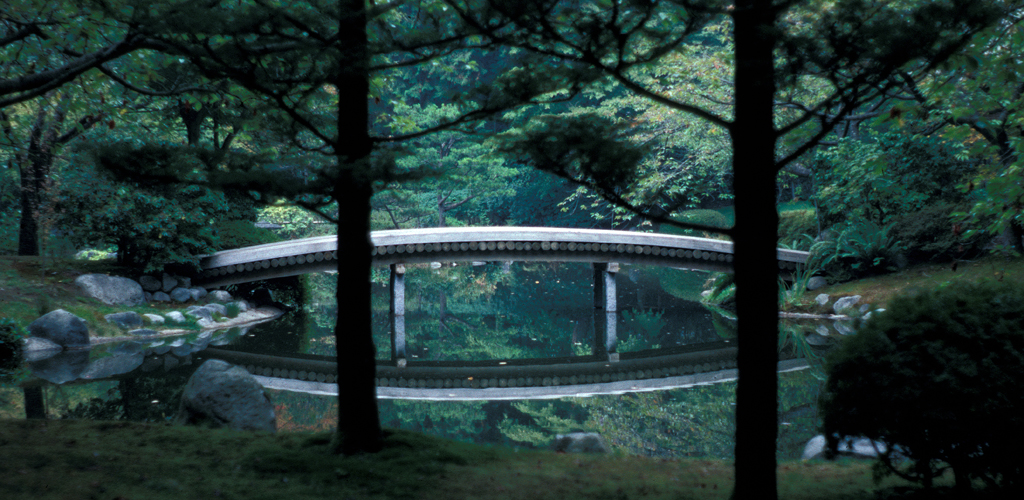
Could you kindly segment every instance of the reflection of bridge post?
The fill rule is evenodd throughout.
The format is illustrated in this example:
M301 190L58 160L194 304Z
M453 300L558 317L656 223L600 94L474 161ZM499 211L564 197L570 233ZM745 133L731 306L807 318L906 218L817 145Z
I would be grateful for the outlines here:
M405 309L405 267L401 264L391 264L389 284L391 298L390 311L392 320L391 327L391 337L392 359L398 367L404 367L406 363Z
M600 357L607 356L609 361L618 361L616 328L617 312L616 289L615 276L619 269L619 263L593 263L594 273L594 355Z

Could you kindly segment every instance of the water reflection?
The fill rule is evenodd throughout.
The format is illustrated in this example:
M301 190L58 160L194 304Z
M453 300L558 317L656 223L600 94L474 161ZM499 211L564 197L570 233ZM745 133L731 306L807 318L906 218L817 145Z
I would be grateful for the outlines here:
M406 271L406 313L407 355L413 359L435 361L467 361L589 355L595 344L593 269L580 263L479 263L475 265L409 267ZM656 456L731 456L732 450L734 383L661 392L538 401L471 401L465 402L379 401L384 425L425 431L451 438L520 446L546 446L554 434L575 430L600 431L621 451ZM124 344L31 361L30 367L39 384L47 380L46 394L51 416L153 420L168 419L177 409L176 395L197 365L192 359L207 346L219 344L254 354L335 356L334 274L310 275L305 305L280 319L248 329L207 335L198 333L179 339ZM697 297L691 286L705 281L708 274L641 266L623 266L617 277L617 350L624 353L712 343L734 338L736 323L686 298ZM816 430L814 404L818 385L813 370L781 375L781 456L798 456L800 447ZM337 418L337 398L271 390L281 431L331 430ZM379 360L391 359L390 302L386 272L378 272L373 291L373 332ZM836 341L834 332L824 335L816 325L791 324L783 338L802 355L816 360ZM84 381L108 379L85 387Z

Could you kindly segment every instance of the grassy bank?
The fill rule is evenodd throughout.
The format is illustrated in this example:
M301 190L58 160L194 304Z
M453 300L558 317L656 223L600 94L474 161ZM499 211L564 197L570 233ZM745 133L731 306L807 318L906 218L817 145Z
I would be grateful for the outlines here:
M570 455L459 443L404 431L391 431L384 450L378 454L349 457L330 455L329 434L269 434L121 422L0 420L0 477L0 499L98 498L151 499L218 498L254 500L290 498L327 499L543 499L728 498L732 480L731 463L715 460L664 460L619 456ZM892 479L876 486L871 482L870 465L863 462L786 462L779 465L780 498L788 499L869 499L904 488L906 484Z

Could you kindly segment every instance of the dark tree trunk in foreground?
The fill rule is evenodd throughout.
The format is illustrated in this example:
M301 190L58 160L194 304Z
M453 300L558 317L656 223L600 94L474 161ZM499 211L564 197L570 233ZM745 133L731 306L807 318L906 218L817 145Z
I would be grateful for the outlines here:
M778 323L776 246L778 218L775 205L775 136L772 105L775 91L773 59L775 14L770 11L770 2L763 0L739 0L733 15L736 59L735 116L732 133L735 180L735 267L739 346L738 357L739 380L737 389L734 499L773 499L777 497L776 464L777 408L777 351Z
M382 446L382 434L376 398L376 355L371 332L371 288L372 246L370 242L370 200L373 190L368 169L372 147L368 127L368 71L369 55L366 28L366 15L363 0L342 0L339 5L342 16L339 29L340 47L344 48L335 82L338 98L338 130L334 146L338 163L333 196L338 203L337 245L338 279L337 299L338 315L335 328L338 374L339 417L335 450L345 454L378 451Z

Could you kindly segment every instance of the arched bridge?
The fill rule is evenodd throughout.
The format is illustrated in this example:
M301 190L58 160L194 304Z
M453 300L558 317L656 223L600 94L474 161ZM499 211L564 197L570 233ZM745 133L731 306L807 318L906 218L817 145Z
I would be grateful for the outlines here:
M374 264L385 265L430 262L481 261L571 261L597 263L647 264L727 272L732 270L733 242L697 237L627 231L536 227L461 227L376 231L371 233ZM281 242L218 252L201 259L202 273L195 281L208 286L218 286L333 269L337 267L337 236L326 236ZM794 270L806 262L808 252L778 249L779 270Z

